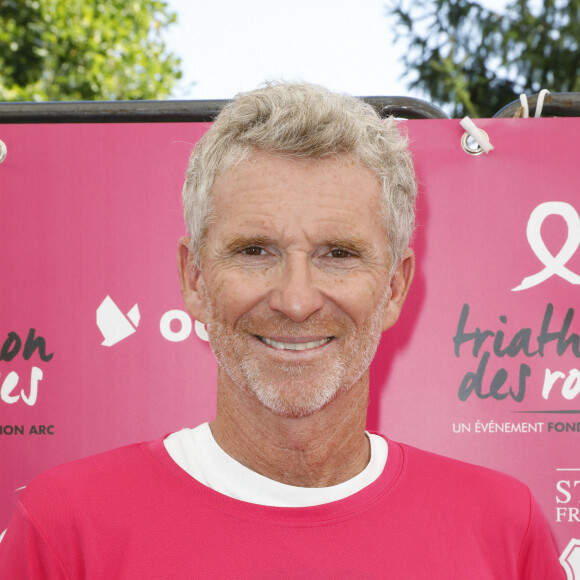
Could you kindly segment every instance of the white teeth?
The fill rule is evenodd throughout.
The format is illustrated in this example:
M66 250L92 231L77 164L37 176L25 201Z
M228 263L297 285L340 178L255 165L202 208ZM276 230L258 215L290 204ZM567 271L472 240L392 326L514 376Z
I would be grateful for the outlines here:
M284 350L302 351L311 349L316 348L325 344L331 340L331 338L326 338L321 340L302 343L287 343L275 341L267 338L259 336L258 338L268 345L274 348Z

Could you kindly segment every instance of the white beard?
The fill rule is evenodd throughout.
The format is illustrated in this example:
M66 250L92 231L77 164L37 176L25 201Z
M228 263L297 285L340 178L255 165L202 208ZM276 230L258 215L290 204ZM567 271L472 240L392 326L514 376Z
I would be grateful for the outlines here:
M242 317L232 330L223 322L205 290L207 330L211 347L220 367L237 386L253 394L262 405L278 415L289 417L302 417L310 415L326 406L340 393L349 390L368 369L375 355L382 333L382 325L390 294L390 288L388 288L364 329L357 329L352 320L344 314L339 317L315 313L302 323L294 323L282 314L273 312L269 318L254 320ZM256 349L247 341L255 341L254 335L267 336L337 336L343 347L337 354L306 364L290 363L276 364L274 369L271 361L264 360L256 354Z

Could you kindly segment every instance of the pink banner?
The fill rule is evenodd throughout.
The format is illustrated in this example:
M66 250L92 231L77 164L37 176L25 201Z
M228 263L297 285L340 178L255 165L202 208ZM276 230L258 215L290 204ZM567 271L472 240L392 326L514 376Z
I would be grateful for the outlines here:
M184 313L175 264L176 241L184 232L179 193L191 146L207 128L204 124L160 124L46 125L0 125L0 138L7 146L7 158L0 165L0 456L0 532L5 528L21 489L36 474L52 465L211 420L215 412L216 366L202 329ZM457 121L407 121L400 126L409 132L421 186L414 248L419 268L400 322L384 336L372 369L369 427L416 446L509 473L528 484L545 512L570 579L580 577L580 354L580 170L574 145L580 119L477 120L495 147L489 155L470 156L461 148L462 129Z

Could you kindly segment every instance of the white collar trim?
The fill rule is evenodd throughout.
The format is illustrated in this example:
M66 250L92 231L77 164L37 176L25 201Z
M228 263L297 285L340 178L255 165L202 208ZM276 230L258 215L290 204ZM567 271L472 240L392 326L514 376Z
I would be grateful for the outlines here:
M343 499L361 490L376 480L382 473L386 464L388 453L388 442L381 436L367 433L371 447L371 457L369 463L362 472L347 481L333 486L320 488L300 487L289 485L269 479L246 467L224 452L215 440L208 423L204 423L193 429L184 429L170 435L163 442L169 454L178 465L199 482L218 492L238 500L262 505L282 507L305 507L323 504Z

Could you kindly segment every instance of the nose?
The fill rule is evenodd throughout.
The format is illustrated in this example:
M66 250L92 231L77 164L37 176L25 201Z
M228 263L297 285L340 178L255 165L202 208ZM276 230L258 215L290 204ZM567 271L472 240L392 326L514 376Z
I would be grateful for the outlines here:
M313 276L313 266L310 262L309 257L305 255L288 256L280 266L281 270L274 288L270 294L269 305L271 309L282 313L295 322L303 322L316 311L322 309L324 302L324 297L314 283Z

